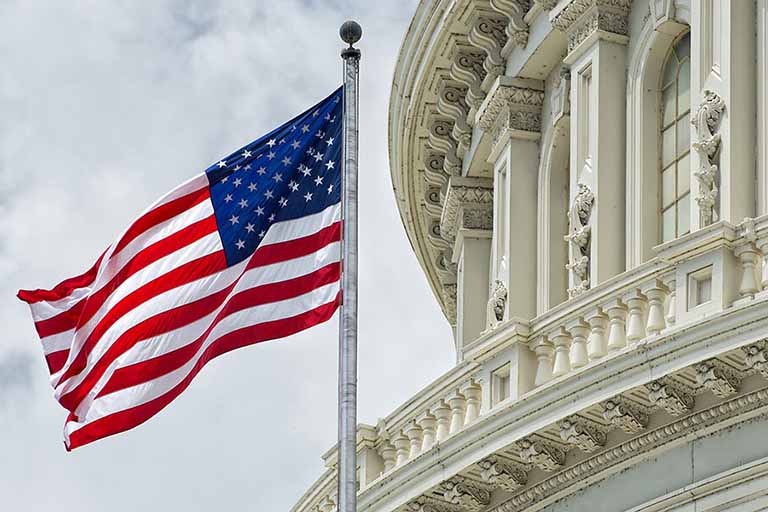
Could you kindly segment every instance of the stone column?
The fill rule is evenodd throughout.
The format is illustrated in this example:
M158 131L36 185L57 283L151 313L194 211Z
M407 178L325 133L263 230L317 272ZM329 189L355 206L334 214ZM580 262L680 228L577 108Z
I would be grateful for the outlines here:
M579 0L559 4L550 14L554 27L568 36L568 53L564 61L571 68L571 196L570 225L571 261L569 267L572 273L570 296L574 296L622 272L625 267L625 195L626 65L626 47L628 40L628 18L631 0L617 0L610 2L598 0Z

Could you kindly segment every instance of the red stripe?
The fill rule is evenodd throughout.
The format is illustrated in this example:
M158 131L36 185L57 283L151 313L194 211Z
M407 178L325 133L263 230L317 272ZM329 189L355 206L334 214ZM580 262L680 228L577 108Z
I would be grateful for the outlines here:
M255 287L241 292L233 296L219 313L202 335L190 344L149 360L142 361L116 370L97 398L113 392L146 382L171 372L187 364L197 353L215 327L226 317L239 311L256 306L293 298L339 280L340 268L339 263L332 263L311 273L292 280Z
M211 215L184 228L164 239L158 241L137 253L107 284L91 295L80 301L67 311L63 312L52 318L34 323L41 338L83 326L94 315L117 287L130 277L156 261L216 231L217 227L215 216ZM69 312L73 310L78 310L77 316Z
M54 301L59 300L71 294L74 290L88 286L93 282L96 277L101 262L106 252L106 250L91 268L83 274L68 279L60 283L51 290L44 290L40 289L34 290L19 290L17 297L28 304L32 304L43 301Z
M208 361L231 350L269 340L286 337L326 321L331 318L339 303L338 295L335 300L305 313L289 318L246 327L223 336L210 345L186 377L172 389L163 395L143 404L103 417L88 424L72 433L67 447L68 451L92 442L133 428L145 422L164 408L188 387L191 382Z
M89 354L109 327L127 312L160 293L192 281L200 277L214 273L215 268L197 269L197 265L205 263L205 258L201 258L161 276L129 295L115 306L116 311L110 310L91 333L72 363L59 380L60 383L86 369ZM244 270L301 257L315 252L340 238L340 221L307 236L258 248ZM226 266L222 252L217 263L220 270ZM200 316L190 319L188 323L197 320ZM171 278L167 284L162 281ZM65 407L70 408L62 402Z
M45 356L48 367L51 375L57 372L63 367L66 362L67 358L69 354L69 349L65 349L60 351L50 353Z
M163 223L205 201L210 197L208 187L204 187L200 189L161 205L145 214L134 222L128 229L117 244L112 256L117 254L132 241L150 229L162 223Z

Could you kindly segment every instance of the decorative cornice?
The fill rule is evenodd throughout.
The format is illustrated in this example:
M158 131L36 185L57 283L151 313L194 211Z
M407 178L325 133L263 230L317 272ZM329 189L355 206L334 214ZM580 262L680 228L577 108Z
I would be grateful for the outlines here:
M607 450L602 451L591 457L560 472L553 476L526 489L488 512L521 512L533 503L541 500L543 496L551 496L630 459L661 446L683 438L689 435L691 431L700 431L731 419L765 407L768 402L768 387L734 398L728 401L690 415L636 437Z
M695 366L697 380L700 385L711 391L717 396L721 398L726 398L738 392L741 380L735 371L730 367L716 358L701 362Z
M591 453L603 447L606 442L606 433L595 423L577 416L572 416L560 422L559 427L559 433L562 440L568 444L576 446L583 451L587 453Z
M441 486L444 492L444 498L449 502L460 507L462 511L474 512L478 512L489 504L491 495L490 490L479 483L469 479L461 477L454 477L442 483Z
M461 512L461 509L456 505L432 498L430 497L422 496L411 502L404 507L404 511L411 512Z
M478 464L481 470L480 474L484 481L492 486L500 488L509 492L516 491L527 483L527 474L525 466L495 456L482 460Z
M629 32L629 24L628 19L632 0L573 0L557 14L552 21L553 26L567 35L569 40L568 49L569 54L573 51L592 34L597 31L617 35L626 42Z
M745 355L745 362L748 369L755 370L768 379L768 343L764 340L754 344L743 348Z
M491 179L485 178L464 177L454 176L449 180L440 221L440 231L442 236L449 241L455 239L458 230L462 228L488 230L492 229L493 192L493 183Z
M450 70L450 74L453 79L465 85L468 89L466 96L466 101L470 108L476 110L482 103L485 97L485 94L482 89L482 84L487 72L484 66L486 56L483 50L465 46L457 46L452 56L452 62Z
M532 464L545 471L556 471L562 468L565 462L565 451L552 443L539 438L533 437L534 438L524 439L519 442L520 449L519 456L524 462Z
M481 13L475 20L468 35L468 39L471 44L486 51L486 58L483 64L487 74L486 79L495 80L497 76L504 75L506 69L506 60L502 55L503 49L507 43L508 37L506 34L507 20L503 17L485 13Z
M649 401L655 405L662 408L672 415L677 416L681 415L690 411L694 404L694 399L693 395L685 391L679 386L668 379L660 379L646 384Z
M467 93L467 89L461 85L443 80L438 93L437 109L440 114L449 118L454 123L450 135L457 144L457 156L462 159L471 144L472 130L467 121L469 109L465 101L465 97Z
M442 289L443 300L446 316L451 326L455 326L457 321L456 317L457 311L457 284L443 284Z
M613 425L627 433L634 434L640 432L647 426L649 417L647 413L641 410L639 407L629 403L624 399L617 397L606 401L603 405L603 417Z
M501 121L508 121L510 128L529 131L540 132L541 128L541 111L544 100L544 92L542 88L536 88L532 86L535 81L515 79L500 77L490 90L487 98L478 115L479 127L485 131L491 130ZM521 114L536 114L532 117Z
M523 20L530 7L530 0L490 0L491 7L498 12L507 16L508 20L505 30L507 40L501 54L505 58L510 54L515 46L523 48L527 45L529 34L529 29L528 24Z

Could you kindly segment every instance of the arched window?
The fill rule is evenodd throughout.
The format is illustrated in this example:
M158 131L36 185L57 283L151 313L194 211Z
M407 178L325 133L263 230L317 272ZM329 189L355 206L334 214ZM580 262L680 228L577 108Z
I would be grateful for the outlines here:
M661 81L660 130L660 171L661 175L660 222L661 242L666 242L688 233L690 229L690 178L691 174L690 155L690 34L688 33L678 40L671 50L664 65Z

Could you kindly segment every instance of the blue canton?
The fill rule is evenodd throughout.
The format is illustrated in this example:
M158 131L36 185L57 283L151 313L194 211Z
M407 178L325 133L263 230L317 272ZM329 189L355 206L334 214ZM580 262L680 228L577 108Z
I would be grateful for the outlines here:
M271 226L276 222L299 218L319 212L332 204L340 202L341 181L343 91L339 88L327 98L305 112L261 138L223 159L206 170L214 210L228 265L234 265L253 254Z

